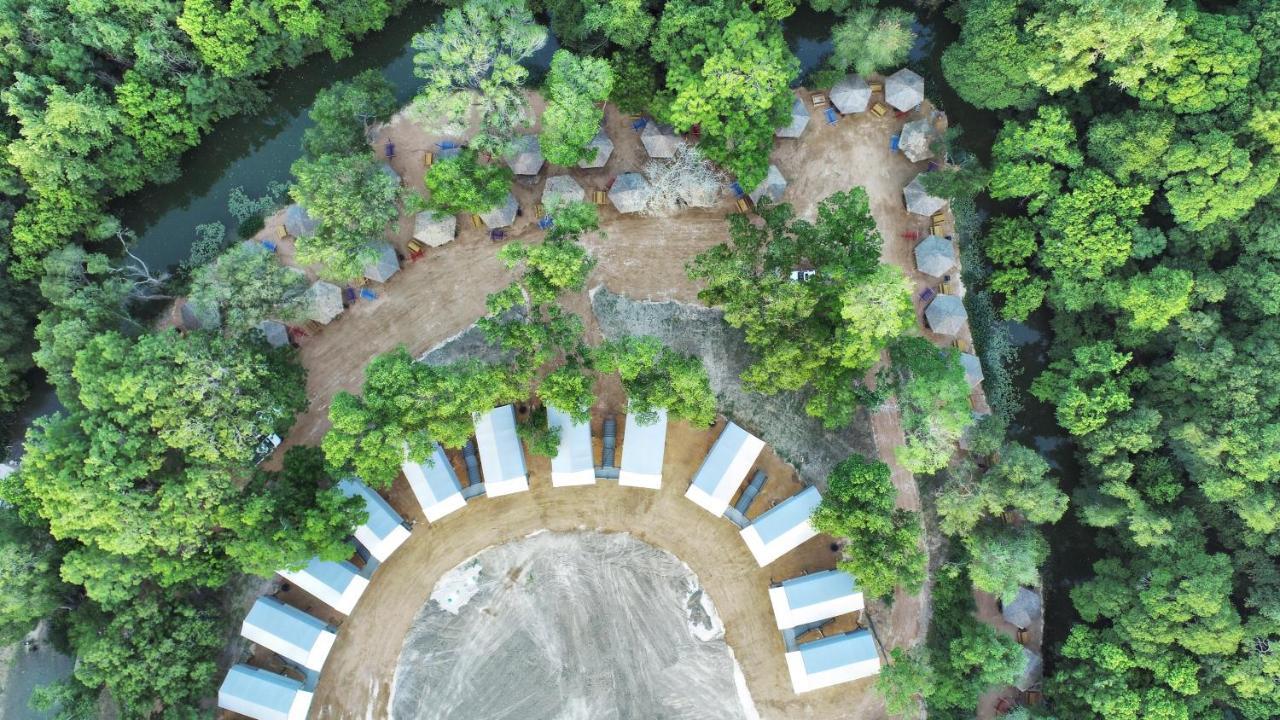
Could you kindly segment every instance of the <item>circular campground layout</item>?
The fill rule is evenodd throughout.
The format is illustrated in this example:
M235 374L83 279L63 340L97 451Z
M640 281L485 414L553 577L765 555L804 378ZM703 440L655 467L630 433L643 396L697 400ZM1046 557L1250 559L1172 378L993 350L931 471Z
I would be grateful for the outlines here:
M733 720L749 717L740 693L746 690L728 647L716 611L690 568L672 555L623 533L542 533L486 550L446 573L412 623L399 656L390 703L391 717L400 719L547 718L594 720L628 717Z
M391 514L412 525L412 532L393 531L372 564L353 557L361 591L344 598L319 598L290 579L273 584L273 599L327 624L322 672L304 672L307 700L282 718L683 717L679 697L662 691L663 662L689 676L686 659L656 645L646 652L599 653L659 637L704 659L698 696L683 701L698 708L697 717L878 718L887 714L870 677L797 694L770 593L779 583L833 569L840 553L828 536L813 537L762 566L739 526L684 495L729 421L723 418L711 429L669 422L657 488L626 487L611 478L580 486L554 487L550 460L527 455L527 490L475 495L441 518L428 518L404 477L380 494ZM329 404L338 391L359 392L368 359L403 344L415 358L460 336L485 310L485 295L500 289L509 278L487 230L459 221L456 237L413 258L383 284L374 301L355 304L299 345L311 402L270 464L293 444L317 445L327 431ZM882 260L902 267L916 287L915 306L927 338L947 344L925 327L923 291L938 281L916 270L910 240L951 221L908 213L902 191L925 167L894 150L889 140L909 118L865 112L808 124L801 137L779 141L771 159L788 184L780 192L801 217L812 217L819 200L856 185L865 188L884 243ZM588 282L632 303L696 303L697 286L683 272L689 258L727 239L725 216L736 208L727 192L714 207L690 207L674 219L620 213L607 204L600 206L601 235L583 240L598 262ZM746 514L748 522L821 483L832 463L819 462L792 444L781 451L798 460L799 472L767 445L739 479L744 487L760 469L769 478ZM877 650L912 645L925 634L927 600L899 592L891 605L870 602L865 613L844 613L820 629L827 638L874 625ZM634 588L646 576L634 568L594 568L587 543L635 543L684 577L655 595L647 606L603 595L613 582ZM603 167L570 172L590 197L605 193L612 179L644 165L648 158L630 119L609 105L604 130L617 146ZM897 420L878 412L839 438L794 424L780 430L810 443L870 454L896 444ZM479 593L453 617L431 598L437 589L455 587L469 560L479 556L481 565L520 572L478 577ZM625 399L615 378L600 381L590 431L598 461L605 417L616 419L619 449L625 446ZM689 633L689 609L677 605L693 577L722 621L723 636L703 640ZM380 128L371 145L431 148L440 140L403 113ZM554 600L575 590L559 583L543 598L536 578L571 578L548 566L556 557L579 571L583 604ZM563 308L584 318L588 339L608 335L591 295L565 297ZM704 355L717 395L738 381L719 347ZM739 397L724 410L748 426L769 425L777 438L784 412L767 421ZM276 653L254 640L247 665L297 678ZM390 162L409 187L422 190L422 156L404 152ZM529 212L505 230L505 240L538 240L542 232ZM918 493L911 475L894 466L900 506L919 509ZM543 182L513 185L519 207L536 207ZM400 250L413 239L414 218L406 216L388 238ZM560 696L566 703L548 714L547 695L522 694L527 682ZM529 549L579 543L582 551L541 557ZM449 451L447 461L466 485L467 467L461 452ZM470 705L487 694L509 702L514 714L502 715L499 705ZM262 237L276 237L283 219L273 216ZM291 263L292 241L281 239L278 256ZM524 612L543 612L535 622L511 609L518 598ZM746 692L737 692L733 657L745 681ZM911 117L936 117L927 101ZM584 630L618 633L628 634L584 639ZM542 102L530 99L536 116Z

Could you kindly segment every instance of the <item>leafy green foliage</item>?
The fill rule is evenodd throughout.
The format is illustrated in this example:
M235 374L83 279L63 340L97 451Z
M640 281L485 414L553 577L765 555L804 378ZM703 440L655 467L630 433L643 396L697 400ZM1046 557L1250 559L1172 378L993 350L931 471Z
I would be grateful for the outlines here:
M527 390L505 367L469 362L437 367L415 361L403 347L375 357L366 368L362 397L341 391L335 396L328 413L332 426L321 443L329 466L340 471L352 471L373 487L390 486L405 461L426 462L437 442L446 447L461 448L474 433L472 413L487 411L525 396Z
M899 269L879 264L880 241L864 191L859 188L830 196L819 204L817 222L796 219L789 204L761 208L763 227L740 215L730 216L731 245L719 245L697 256L688 268L690 277L706 282L698 297L706 303L723 309L726 323L745 331L746 341L760 356L743 374L744 384L758 392L813 390L805 410L832 428L848 425L858 404L857 388L863 375L878 360L882 349L894 338L915 325L910 286ZM817 275L801 283L790 279L791 270L805 266L815 269Z
M1027 70L1035 60L1034 51L1015 21L1023 0L974 0L966 4L959 42L948 47L942 55L942 68L947 81L960 96L977 107L991 109L1009 108L1022 109L1031 106L1042 93L1029 78Z
M468 148L451 158L446 158L432 164L425 177L425 184L430 193L427 203L428 208L442 214L473 213L484 213L500 205L505 201L514 177L510 168L503 164L480 162L478 151Z
M255 330L261 321L271 319L289 323L299 319L305 311L305 293L309 285L305 275L280 264L275 255L258 245L240 245L232 246L214 262L197 269L192 279L189 301L203 307L217 308L224 328L237 334Z
M372 245L383 240L387 227L399 217L398 201L400 190L398 179L385 172L381 163L368 154L352 155L325 155L313 159L303 158L294 163L292 170L295 180L289 194L320 224L315 234L296 238L297 258L301 263L322 263L324 277L342 281L362 276L364 266L377 260L378 250Z
M658 68L647 55L636 52L616 52L609 60L616 76L609 99L624 113L640 113L648 110L651 105L658 90L657 82Z
M855 455L836 465L827 479L827 488L820 505L814 512L812 523L815 529L843 540L843 554L839 567L853 576L862 592L869 597L888 598L896 587L901 587L910 593L918 592L925 578L926 555L921 545L923 532L918 513L894 508L895 492L889 466Z
M536 23L524 2L517 0L468 0L460 6L446 11L443 18L429 30L418 34L413 38L415 75L424 81L415 102L432 117L442 117L453 123L462 124L476 103L482 134L474 142L488 150L499 149L512 135L515 129L527 122L527 107L521 88L529 73L519 63L546 44L547 29Z
M69 589L58 577L57 568L58 554L52 539L43 528L30 526L22 522L15 510L6 507L0 514L0 640L6 643L14 643L31 630L40 619L50 616L61 604Z
M583 21L584 26L593 32L600 33L612 43L626 50L635 50L645 43L655 23L646 0L604 0L603 2L593 3L586 12Z
M977 589L997 595L1005 602L1013 601L1020 586L1034 586L1039 584L1040 570L1049 553L1048 545L1040 531L1034 527L997 524L984 524L963 539L963 543L969 555L969 572L974 585Z
M613 85L613 76L608 60L576 56L566 50L559 50L553 55L545 92L547 105L542 118L542 131L539 140L543 154L547 161L557 165L574 166L580 161L593 160L596 149L586 147L599 130L603 119L603 109L597 105L608 97Z
M960 437L973 420L969 405L970 389L959 361L959 353L953 348L940 349L924 338L911 336L897 338L889 347L892 364L881 371L878 381L890 388L897 395L902 427L906 440L906 444L895 449L896 459L910 472L922 474L935 472L946 466Z
M863 7L847 14L841 23L832 28L832 54L828 61L829 68L841 73L852 72L862 75L868 75L903 64L916 38L912 28L914 17L907 11L897 8L887 8Z
M591 353L594 367L603 373L617 372L628 397L628 412L635 415L639 424L646 425L657 422L659 410L665 410L670 418L685 420L694 427L714 424L716 411L715 399L705 367L697 357L680 354L652 337L625 336L602 344Z
M983 519L995 519L1010 511L1020 512L1030 523L1053 523L1061 518L1067 508L1067 496L1058 489L1055 479L1049 476L1049 465L1035 451L1022 445L1009 444L1000 451L998 461L978 478L974 468L968 465L950 473L937 498L937 510L940 520L940 529L950 536L967 536Z
M689 0L671 0L666 3L650 48L654 59L666 65L666 80L655 110L659 117L683 132L698 124L702 133L699 149L737 178L743 187L754 187L766 177L774 130L785 124L794 98L788 86L798 75L799 64L786 45L779 24L756 13L739 0L716 0L702 5Z
M397 108L394 87L378 70L366 70L348 81L340 81L319 92L308 114L313 124L303 132L303 150L311 157L361 152L367 150L369 128L373 123L387 119Z

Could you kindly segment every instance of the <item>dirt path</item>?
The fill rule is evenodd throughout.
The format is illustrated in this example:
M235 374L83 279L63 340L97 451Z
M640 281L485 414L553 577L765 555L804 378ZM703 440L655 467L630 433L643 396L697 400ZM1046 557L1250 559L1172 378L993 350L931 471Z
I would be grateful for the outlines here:
M380 571L354 614L346 620L321 681L312 715L321 718L383 717L403 634L440 574L481 549L542 529L567 530L583 527L630 533L687 561L712 595L762 717L881 718L885 712L869 681L799 696L792 694L766 592L770 580L833 566L836 555L818 539L760 571L729 522L714 519L680 495L716 435L674 423L668 442L664 489L658 493L612 487L550 489L545 462L532 461L533 492L494 500L479 500L435 527L419 523L411 540ZM326 431L328 406L338 390L359 391L365 366L374 355L404 344L415 357L469 327L484 311L484 297L512 279L496 258L497 245L462 216L457 239L404 266L388 283L373 286L379 299L359 302L318 333L301 340L301 360L308 369L309 411L301 417L283 446L318 444ZM900 190L924 167L889 151L889 136L913 117L856 115L829 127L817 111L802 139L778 141L773 160L791 183L782 199L809 217L824 196L857 185L865 188L884 242L883 258L904 268L917 288L917 311L924 312L918 290L937 281L915 272L907 230L924 231L928 219L906 214ZM635 299L696 302L696 287L685 277L684 266L695 254L727 239L725 215L734 209L726 197L717 208L684 212L673 219L620 215L608 204L601 206L602 237L584 241L600 261L588 282ZM517 181L514 191L524 211L507 238L532 241L541 237L532 215L546 177L568 172L590 192L605 187L615 175L644 166L643 148L629 120L609 107L605 126L616 147L606 168L585 170L545 167L538 179ZM422 190L423 156L442 139L400 115L381 129L371 145L379 152L388 138L398 145L392 164L409 187ZM875 604L871 611L886 647L915 644L927 629L927 597L899 595L890 609ZM914 478L893 461L892 447L902 439L896 413L891 407L870 417L878 454L893 466L900 507L919 508L920 501ZM401 479L391 493L393 503L407 518L420 516ZM589 336L600 333L585 294L565 303L587 320ZM404 217L389 237L402 253L412 234L412 217ZM768 491L782 498L799 489L798 483L770 482ZM619 410L617 388L601 388L602 407ZM776 458L778 477L795 477L795 472ZM279 218L272 218L263 234L271 237ZM281 242L280 253L287 261L293 248Z

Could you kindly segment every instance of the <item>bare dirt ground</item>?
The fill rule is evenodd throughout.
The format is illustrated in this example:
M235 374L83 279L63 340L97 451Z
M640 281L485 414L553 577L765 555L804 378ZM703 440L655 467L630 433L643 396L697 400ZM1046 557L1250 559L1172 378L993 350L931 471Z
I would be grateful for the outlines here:
M531 459L532 493L476 502L434 527L420 522L411 539L380 571L353 616L347 618L319 686L312 716L323 718L385 717L392 675L405 631L441 574L485 547L513 540L539 529L567 531L582 527L630 533L688 562L713 598L761 715L782 718L883 717L885 709L867 681L799 696L792 693L766 592L769 581L833 566L836 556L826 540L814 540L761 571L729 522L712 518L681 495L716 434L674 422L668 440L663 491L655 492L612 486L550 489L547 461ZM300 340L301 360L308 370L309 411L301 417L283 445L318 444L326 431L328 406L338 390L359 391L365 366L374 355L404 344L416 357L465 330L484 313L484 298L512 279L495 256L497 245L462 216L457 239L409 264L385 284L374 284L378 300L360 301L319 332ZM883 258L905 269L917 288L917 311L924 312L918 291L937 281L915 272L907 230L926 231L927 218L906 214L900 190L925 167L889 150L889 135L918 115L877 118L868 113L845 117L830 127L817 110L802 139L778 141L773 160L791 182L782 199L810 217L823 197L858 184L866 189L884 242ZM588 283L637 300L696 302L696 287L685 277L684 264L696 254L728 238L724 216L734 208L726 197L717 208L689 211L670 219L618 214L609 204L600 207L602 235L584 240L599 261ZM532 214L546 177L568 172L590 192L602 188L618 173L640 169L646 160L639 136L625 116L608 106L605 127L616 146L608 165L596 171L545 167L538 179L518 181L514 190L524 213L508 231L509 241L541 238ZM409 187L422 191L423 157L441 139L461 137L430 134L403 113L381 128L371 144L378 153L388 138L398 146L392 164ZM927 591L922 597L899 594L891 608L873 605L871 612L885 647L913 645L927 629ZM893 466L900 507L921 507L914 478L893 461L892 448L902 438L895 411L889 408L869 418L879 456ZM752 514L801 488L795 471L771 453L772 478ZM408 518L421 517L402 479L389 494L395 507ZM564 303L587 321L589 337L601 333L585 293ZM602 382L599 408L621 413L622 402L616 383ZM402 253L412 233L412 217L405 216L389 237ZM270 219L263 236L273 237L280 218ZM291 258L291 244L280 242L281 259ZM303 596L290 602L316 606ZM940 345L952 342L925 332ZM959 344L969 347L967 329Z

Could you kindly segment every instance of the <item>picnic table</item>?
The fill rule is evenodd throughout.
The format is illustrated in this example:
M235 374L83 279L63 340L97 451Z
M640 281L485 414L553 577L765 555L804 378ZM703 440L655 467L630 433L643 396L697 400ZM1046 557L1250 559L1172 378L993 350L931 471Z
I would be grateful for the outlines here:
M395 155L395 144L388 140L385 144L384 148L385 158L393 158Z
M825 111L826 122L830 125L834 125L839 121L839 116L836 111L832 108L827 108Z

